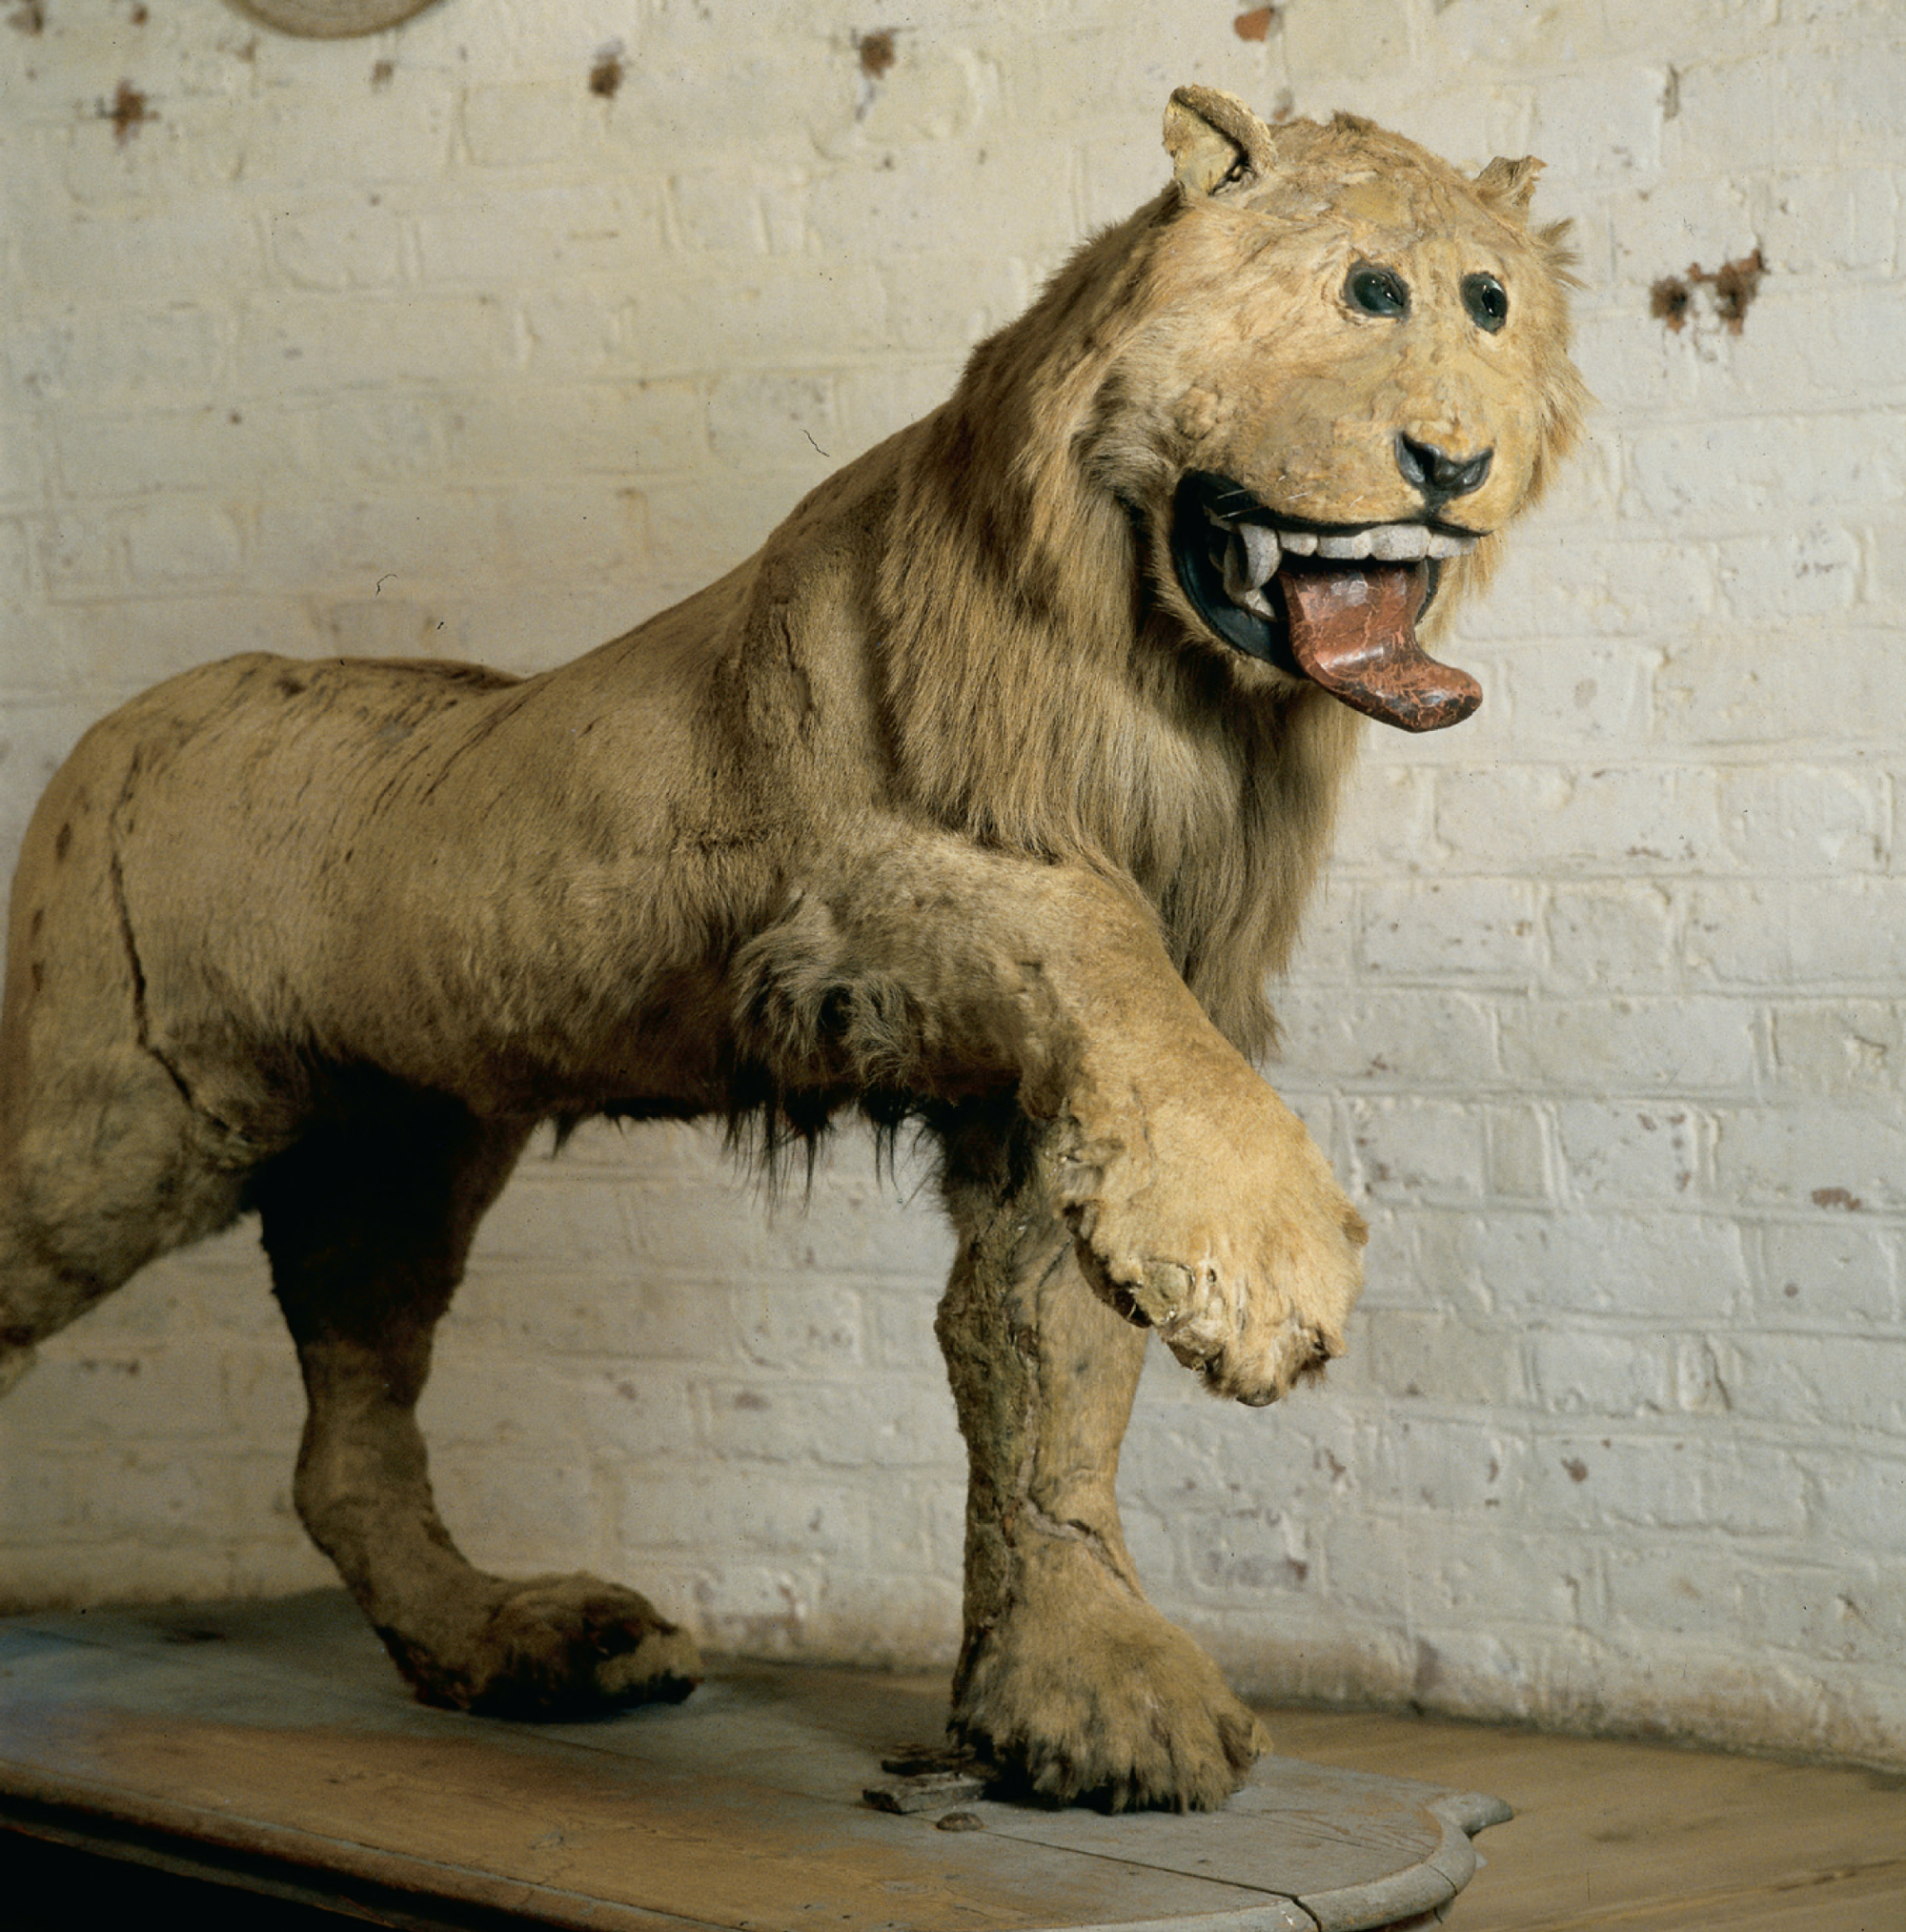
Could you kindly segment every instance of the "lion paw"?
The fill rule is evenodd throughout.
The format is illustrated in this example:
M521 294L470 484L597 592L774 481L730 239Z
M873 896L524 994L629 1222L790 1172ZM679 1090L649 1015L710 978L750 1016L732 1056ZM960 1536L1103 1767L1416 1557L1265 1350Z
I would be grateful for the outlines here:
M1093 1290L1126 1319L1156 1329L1174 1355L1217 1393L1256 1406L1272 1401L1342 1351L1346 1320L1360 1290L1366 1227L1302 1125L1253 1074L1256 1091L1206 1118L1186 1104L1155 1110L1131 1141L1136 1150L1079 1168L1090 1179L1071 1190L1068 1216Z
M642 1701L680 1701L701 1681L702 1666L694 1641L639 1593L580 1574L509 1584L464 1641L443 1653L425 1651L417 1641L389 1631L379 1631L421 1700L487 1715L547 1719L578 1718Z
M1017 1604L978 1642L956 1696L950 1732L997 1765L1006 1783L1052 1803L1084 1801L1115 1811L1130 1808L1209 1809L1224 1805L1271 1742L1260 1721L1229 1690L1213 1660L1125 1584L1080 1573L1061 1595L1047 1592Z

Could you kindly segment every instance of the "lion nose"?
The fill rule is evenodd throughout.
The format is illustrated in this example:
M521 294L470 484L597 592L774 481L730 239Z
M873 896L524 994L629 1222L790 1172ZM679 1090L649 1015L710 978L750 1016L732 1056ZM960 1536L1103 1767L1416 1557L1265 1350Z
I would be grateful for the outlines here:
M1488 476L1493 453L1490 448L1470 457L1458 457L1399 432L1396 438L1396 458L1401 475L1430 501L1431 506L1478 489Z

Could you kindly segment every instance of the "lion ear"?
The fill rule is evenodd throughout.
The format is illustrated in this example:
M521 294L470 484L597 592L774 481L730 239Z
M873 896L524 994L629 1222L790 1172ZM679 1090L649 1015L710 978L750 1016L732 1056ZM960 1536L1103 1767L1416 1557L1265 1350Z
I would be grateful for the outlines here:
M1210 194L1231 180L1253 178L1268 171L1272 156L1271 132L1242 100L1223 91L1190 84L1174 90L1166 112L1163 141L1173 161L1177 182L1188 193Z
M1499 156L1490 160L1475 177L1475 187L1482 198L1526 218L1537 179L1546 164L1531 155L1511 159Z

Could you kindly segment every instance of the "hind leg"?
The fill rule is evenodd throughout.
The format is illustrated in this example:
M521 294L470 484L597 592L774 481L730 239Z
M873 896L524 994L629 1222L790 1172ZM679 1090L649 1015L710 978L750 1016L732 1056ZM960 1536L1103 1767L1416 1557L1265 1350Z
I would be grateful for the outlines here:
M460 1276L476 1222L506 1181L529 1133L524 1123L482 1124L451 1102L382 1094L344 1124L321 1129L262 1173L257 1190L276 1293L297 1345L310 1405L294 1491L304 1526L334 1562L402 1672L424 1701L511 1716L569 1717L630 1702L683 1698L701 1676L693 1642L639 1595L582 1575L509 1580L476 1570L457 1552L436 1509L415 1410L428 1373L433 1332Z
M130 1057L108 1094L91 1096L84 1105L16 1124L0 1156L0 1394L11 1387L32 1363L35 1345L77 1319L153 1258L228 1225L241 1210L241 1177L222 1161L211 1136L157 1066Z
M240 1210L243 1171L254 1150L193 1106L182 1084L145 1043L138 977L113 898L104 819L86 810L71 768L50 791L25 843L14 890L4 1003L0 1003L0 1393L12 1385L30 1364L34 1345L75 1320L153 1258L228 1225Z
M974 1118L947 1137L947 1199L962 1245L937 1324L969 1454L964 1633L953 1691L953 1730L1041 1794L1054 1800L1175 1808L1218 1806L1239 1786L1268 1740L1208 1657L1146 1601L1123 1537L1114 1491L1118 1458L1138 1379L1146 1335L1110 1312L1086 1285L1061 1211L1038 1168L1038 1130L1022 1122Z

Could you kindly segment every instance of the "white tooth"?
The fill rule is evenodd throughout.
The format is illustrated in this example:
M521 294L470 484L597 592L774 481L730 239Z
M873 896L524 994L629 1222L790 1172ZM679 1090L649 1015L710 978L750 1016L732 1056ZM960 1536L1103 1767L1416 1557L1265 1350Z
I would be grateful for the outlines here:
M1261 590L1250 588L1244 591L1233 600L1242 607L1267 619L1274 618L1273 610Z
M1281 535L1281 546L1284 551L1293 555L1308 556L1316 554L1318 539L1314 533L1288 531Z
M1246 555L1244 575L1247 582L1253 589L1259 588L1276 573L1280 559L1280 545L1276 534L1267 525L1257 522L1245 522L1238 527Z
M1369 557L1371 548L1371 533L1367 529L1348 536L1319 538L1317 554L1327 559L1358 559Z
M1370 532L1370 554L1373 559L1384 561L1411 560L1424 558L1430 534L1421 525L1391 524L1378 527Z
M1476 539L1442 533L1435 533L1430 536L1427 555L1433 559L1444 559L1463 555L1473 549Z
M1227 596L1234 602L1240 602L1251 587L1246 574L1246 556L1245 545L1240 533L1233 531L1224 553L1223 567L1223 581Z
M1207 504L1205 508L1205 513L1208 520L1219 529L1228 532L1235 528L1235 519L1225 518Z

